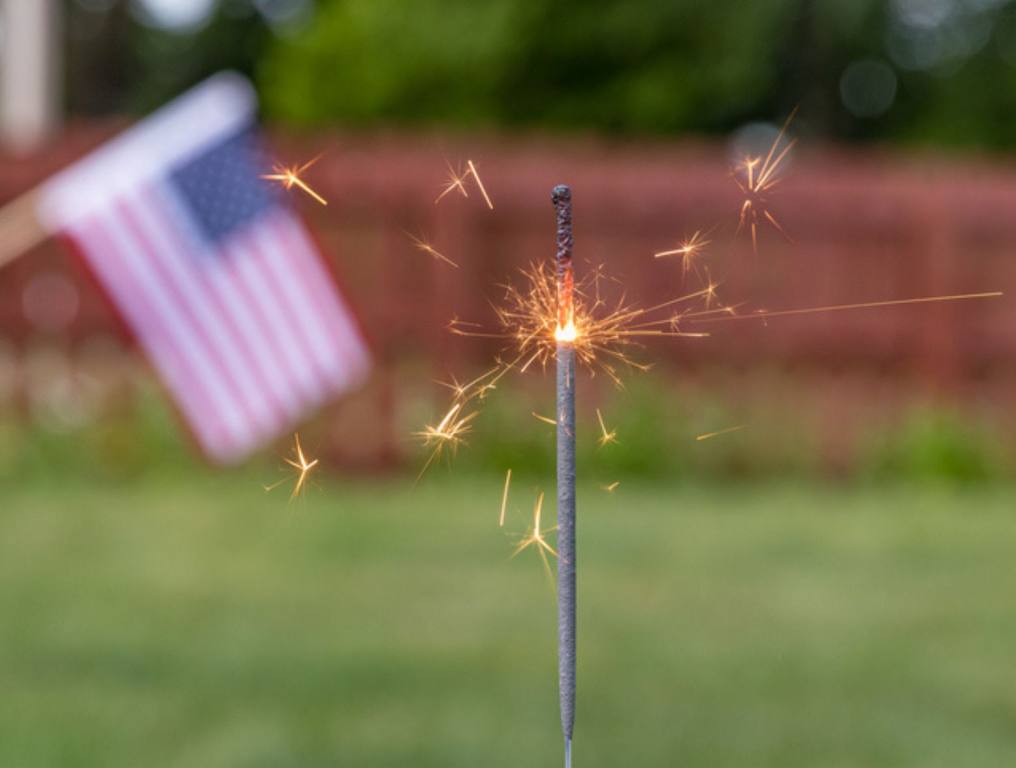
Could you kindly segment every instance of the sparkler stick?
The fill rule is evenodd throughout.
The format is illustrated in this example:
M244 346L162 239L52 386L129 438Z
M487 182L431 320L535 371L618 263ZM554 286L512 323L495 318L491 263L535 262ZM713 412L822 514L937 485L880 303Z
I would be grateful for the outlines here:
M573 344L576 338L573 307L574 278L572 260L573 237L572 224L571 191L568 186L558 185L551 194L557 217L557 275L558 323L556 331L557 395L557 484L559 683L561 720L565 744L565 767L570 768L575 704L576 636L575 425L575 350Z

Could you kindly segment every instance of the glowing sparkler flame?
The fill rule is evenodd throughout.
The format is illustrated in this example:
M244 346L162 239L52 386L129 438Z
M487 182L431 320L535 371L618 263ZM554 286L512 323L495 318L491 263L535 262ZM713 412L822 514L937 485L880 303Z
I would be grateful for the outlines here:
M702 337L709 334L682 330L681 322L686 313L679 311L679 305L710 301L715 295L716 285L646 308L629 303L624 296L610 305L601 295L601 284L606 278L601 268L592 269L585 279L572 286L570 313L566 310L564 323L560 323L557 278L545 264L536 263L521 272L522 283L504 285L504 302L494 307L500 330L485 331L479 326L454 320L450 326L451 332L464 336L503 339L510 345L510 354L491 372L492 378L499 378L512 369L523 373L534 364L544 365L554 358L558 343L569 343L579 359L591 371L601 371L620 385L620 367L644 370L648 368L631 357L629 351L643 339L658 337ZM468 399L469 392L461 394Z
M300 176L320 159L321 155L319 155L308 162L298 167L288 167L278 164L273 165L273 173L262 175L262 179L278 182L287 190L297 187L322 205L327 206L327 201L304 181Z
M700 288L648 307L629 302L623 293L615 300L605 299L601 292L602 283L609 279L601 266L586 270L581 280L575 279L570 258L559 258L556 271L541 260L520 271L521 279L503 285L504 298L493 306L497 323L494 328L453 318L448 327L456 335L503 340L505 345L490 368L466 384L448 384L453 393L451 407L440 422L417 433L433 450L420 475L447 449L454 454L479 411L465 412L468 406L484 399L510 373L525 373L535 365L544 367L556 357L560 346L567 346L592 375L600 371L620 387L623 370L647 371L649 366L635 359L632 351L648 338L703 338L710 333L687 330L689 324L777 317L781 316L1001 296L1000 291L780 310L743 310L743 304L722 304L718 297L719 284L696 261L710 241L698 230L675 249L654 253L655 257L679 256L684 274L691 272L702 280ZM743 179L734 178L746 196L741 211L741 225L751 227L753 243L757 244L757 225L764 220L782 232L782 228L765 206L764 194L778 184L780 168L796 142L783 140L795 113L790 114L765 157L747 158L742 165ZM466 172L454 172L441 197L455 191L468 196L465 183L471 176L490 204L473 162L469 161ZM616 441L616 432L607 429L599 410L600 446ZM703 440L743 428L738 427L697 436ZM438 258L429 244L417 239L416 246ZM558 421L534 412L533 417L554 426Z
M574 343L578 337L578 331L573 319L569 319L564 327L559 326L555 328L554 337L556 342L563 343Z

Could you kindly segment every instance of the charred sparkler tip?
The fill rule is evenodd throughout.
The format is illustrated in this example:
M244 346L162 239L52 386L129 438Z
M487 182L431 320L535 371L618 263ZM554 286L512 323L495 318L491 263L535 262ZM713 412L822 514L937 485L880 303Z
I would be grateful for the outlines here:
M573 343L577 336L574 314L574 299L573 295L574 279L572 262L573 236L571 202L572 198L571 189L566 185L557 185L552 191L552 201L555 208L557 220L556 242L557 248L556 258L557 266L557 329L554 336L559 343Z

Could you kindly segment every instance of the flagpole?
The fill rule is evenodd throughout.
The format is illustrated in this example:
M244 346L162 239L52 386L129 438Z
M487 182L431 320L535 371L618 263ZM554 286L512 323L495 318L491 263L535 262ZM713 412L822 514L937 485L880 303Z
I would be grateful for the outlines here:
M13 262L30 250L45 241L50 234L39 219L37 213L38 200L40 193L39 188L35 188L16 198L0 209L0 269Z

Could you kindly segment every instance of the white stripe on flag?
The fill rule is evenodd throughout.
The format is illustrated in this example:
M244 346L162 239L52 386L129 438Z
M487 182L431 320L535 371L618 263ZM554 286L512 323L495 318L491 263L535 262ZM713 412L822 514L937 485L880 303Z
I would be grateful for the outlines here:
M269 329L269 322L260 315L253 301L235 276L230 254L209 249L201 240L195 231L179 200L173 192L158 186L152 192L154 198L165 206L165 229L171 232L179 247L192 254L194 258L203 259L203 267L212 289L236 327L238 334L254 359L261 379L266 382L274 400L291 421L302 408L296 385L286 367L280 364L281 350L277 349ZM163 209L157 204L154 209L160 214Z
M244 237L235 238L227 248L235 275L245 286L255 305L268 321L269 333L274 340L276 348L281 350L283 362L296 379L302 394L309 404L316 404L323 399L324 389L315 369L313 359L308 353L297 329L293 327L293 322L279 302L278 293L266 277L263 259L257 249Z
M244 348L242 341L230 332L226 319L218 310L197 261L202 255L182 251L174 247L174 240L151 213L152 207L139 196L135 200L123 203L124 214L138 238L146 243L146 251L153 263L158 264L172 286L176 299L184 310L193 318L198 332L204 336L211 354L220 364L232 389L238 390L237 399L246 412L253 414L258 435L272 434L278 427L281 414L275 412L263 389L256 380L254 372L243 356Z
M322 323L323 318L310 305L310 287L303 278L302 274L294 265L301 255L291 252L286 252L281 242L277 215L257 227L255 237L259 242L258 250L262 254L265 266L272 275L274 283L280 286L283 299L289 315L293 318L318 368L332 386L341 386L348 380L350 372L348 364L344 364L340 351Z
M119 259L140 289L155 319L149 324L161 324L168 330L190 366L191 372L207 393L215 408L214 419L222 420L235 447L249 445L252 439L249 422L242 415L235 396L230 392L218 363L209 353L203 336L193 324L180 302L174 299L144 253L142 245L128 229L120 216L110 212L102 221L103 229L113 242L113 255Z
M130 271L122 267L117 256L118 248L99 219L78 225L69 231L101 284L126 318L140 344L157 369L204 449L212 456L224 458L233 450L231 437L215 415L215 408L206 390L194 384L194 376L185 352L169 329L157 321L141 288L134 279Z
M317 312L331 331L334 344L342 350L342 356L350 371L350 381L357 384L361 381L369 366L369 354L352 310L347 306L335 283L335 279L322 262L323 257L303 226L292 214L280 218L280 230L283 234L286 252L291 255L291 261L297 272L303 276L303 282L316 306Z

